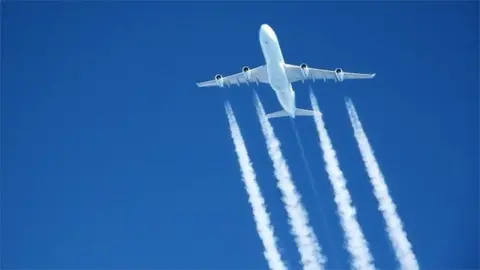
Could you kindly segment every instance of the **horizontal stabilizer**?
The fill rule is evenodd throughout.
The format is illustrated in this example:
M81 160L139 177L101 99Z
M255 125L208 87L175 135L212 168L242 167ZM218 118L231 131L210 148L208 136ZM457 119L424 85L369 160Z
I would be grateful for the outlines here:
M299 109L297 108L295 111L295 115L298 116L314 116L315 112L313 110Z
M286 117L290 117L295 118L295 116L314 116L315 112L311 110L301 109L297 109L299 108L295 109L295 114L293 117L284 110L282 110L275 112L267 114L266 117L269 119L273 118Z
M269 119L273 118L286 117L290 117L290 115L285 111L283 110L279 110L281 111L274 112L266 115L267 118Z

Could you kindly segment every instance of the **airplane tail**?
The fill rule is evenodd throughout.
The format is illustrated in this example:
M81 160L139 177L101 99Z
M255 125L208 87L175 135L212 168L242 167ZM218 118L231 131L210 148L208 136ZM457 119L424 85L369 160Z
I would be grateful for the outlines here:
M267 114L266 116L268 119L284 117L293 117L284 110L281 110L279 111ZM315 114L315 112L311 110L302 109L296 108L295 111L295 115L293 116L314 116Z

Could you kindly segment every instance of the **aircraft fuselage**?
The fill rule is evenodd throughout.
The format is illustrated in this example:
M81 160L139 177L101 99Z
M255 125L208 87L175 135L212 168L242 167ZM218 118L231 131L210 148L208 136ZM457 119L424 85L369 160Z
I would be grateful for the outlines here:
M263 54L265 59L268 78L270 85L275 92L280 104L287 113L293 118L295 118L295 92L294 92L291 84L288 79L285 68L285 63L278 39L272 28L266 24L264 24L260 27L259 38Z

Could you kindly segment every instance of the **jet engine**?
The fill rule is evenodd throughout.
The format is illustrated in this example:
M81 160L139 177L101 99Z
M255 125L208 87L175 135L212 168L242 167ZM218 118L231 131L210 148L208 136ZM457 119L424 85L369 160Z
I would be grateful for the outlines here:
M242 69L242 71L248 83L249 80L250 82L251 76L251 71L248 66L244 66Z
M215 80L217 84L219 87L223 87L224 85L224 81L222 75L218 74L215 76Z
M309 69L307 65L308 64L302 63L300 66L302 74L303 74L304 78L308 78L309 74Z
M340 68L336 68L335 71L335 76L337 81L342 82L344 79L344 73L342 69Z

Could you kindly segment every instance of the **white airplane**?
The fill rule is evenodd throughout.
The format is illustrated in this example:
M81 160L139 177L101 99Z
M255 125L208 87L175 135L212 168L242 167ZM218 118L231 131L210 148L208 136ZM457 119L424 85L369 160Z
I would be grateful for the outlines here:
M283 110L267 114L267 118L286 117L296 118L294 116L313 116L313 111L296 108L295 101L295 94L291 83L301 80L303 82L310 79L314 82L321 79L326 80L331 79L337 82L341 82L346 79L370 79L375 77L375 74L364 74L344 72L340 67L334 70L327 70L310 68L304 63L299 66L285 63L278 39L272 28L266 24L262 24L259 31L259 37L260 43L266 64L252 69L247 66L242 67L242 72L225 77L219 74L216 75L213 80L197 83L197 87L210 87L215 86L222 87L237 84L237 85L254 83L258 84L263 83L269 84L275 92Z

